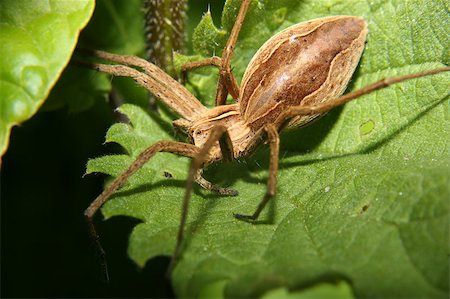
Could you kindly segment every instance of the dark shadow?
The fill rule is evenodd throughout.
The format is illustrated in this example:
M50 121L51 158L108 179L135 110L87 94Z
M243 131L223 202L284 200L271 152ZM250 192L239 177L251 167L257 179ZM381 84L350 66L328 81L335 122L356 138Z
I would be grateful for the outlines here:
M361 153L368 153L377 149L383 145L383 144L388 142L407 129L426 114L437 106L450 98L450 96L446 96L440 100L435 102L424 109L424 110L417 114L417 116L407 123L402 127L396 130L394 133L382 140L365 148L361 149Z
M185 180L167 179L161 179L156 182L150 183L141 184L136 187L126 190L118 190L110 197L113 198L117 196L129 196L140 193L144 193L157 188L168 187L177 187L181 189L179 190L184 190L185 184L186 186Z
M167 268L169 258L158 257L150 259L143 269L136 265L130 260L127 253L129 237L132 231L137 224L142 222L136 219L125 216L115 216L96 226L98 226L100 236L107 255L110 279L110 283L104 283L100 296L105 297L124 297L145 298L149 296L149 290L151 290L152 297L161 298L173 298L174 295L172 291L170 282L164 275ZM94 248L91 252L94 253Z
M343 106L335 108L321 117L317 118L312 122L300 128L290 130L282 131L280 135L280 153L283 154L283 151L294 151L298 153L306 153L315 149L329 133L337 121L343 109Z
M111 297L174 297L169 282L163 280L167 262L163 259L152 259L141 272L129 259L127 253L129 233L139 221L128 217L114 217L107 221L96 221L98 231L103 245L106 251L110 274L110 284L104 284L101 279L102 274L97 256L89 238L88 230L83 217L83 211L102 190L104 176L93 176L82 178L88 158L94 156L101 156L111 151L111 146L102 147L101 142L113 116L105 102L99 101L91 110L78 114L69 114L64 111L42 112L20 126L13 129L9 150L3 158L1 177L1 297L6 298L55 298L86 297L90 298Z
M424 110L417 114L417 116L412 119L403 126L399 128L394 132L390 135L386 136L384 139L377 142L373 144L367 146L363 146L358 150L354 152L336 155L331 155L327 157L321 158L317 158L298 162L292 163L285 162L281 161L280 167L287 168L294 167L303 166L326 160L337 159L350 156L363 154L367 154L379 148L406 130L431 110L436 107L441 103L449 98L449 95L425 108ZM286 157L294 156L298 154L297 152L291 152L286 155Z

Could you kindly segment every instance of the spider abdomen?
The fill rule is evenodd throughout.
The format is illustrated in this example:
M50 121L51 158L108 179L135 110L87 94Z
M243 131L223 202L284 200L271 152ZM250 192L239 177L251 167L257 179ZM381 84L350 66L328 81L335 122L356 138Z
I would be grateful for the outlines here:
M297 24L282 31L268 40L258 51L249 64L242 80L242 85L240 93L240 108L245 122L254 130L259 129L264 123L275 123L280 113L288 108L303 105L313 105L337 97L343 93L358 63L363 50L367 31L367 24L363 18L351 16L334 16ZM300 116L293 119L291 123L303 124L312 118Z

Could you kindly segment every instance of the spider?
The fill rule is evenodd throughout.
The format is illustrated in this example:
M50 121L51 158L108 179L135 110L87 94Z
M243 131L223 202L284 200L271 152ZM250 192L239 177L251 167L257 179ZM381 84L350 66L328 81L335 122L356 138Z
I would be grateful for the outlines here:
M216 106L211 109L205 108L187 89L156 66L138 57L117 55L101 51L92 51L93 56L119 64L82 63L96 70L118 76L130 77L152 93L182 118L172 122L175 127L183 129L191 139L193 143L185 143L174 141L160 141L146 148L127 169L110 184L91 204L84 212L89 228L90 235L96 247L107 276L105 253L99 241L93 221L96 212L127 179L159 152L167 152L191 158L176 245L169 268L170 273L180 255L190 198L194 181L203 188L223 195L236 196L238 191L217 186L202 177L202 168L221 160L229 161L250 155L262 142L268 142L270 149L269 174L266 193L252 214L234 214L235 218L251 222L256 220L266 205L276 194L279 148L279 133L282 129L301 127L333 108L344 104L363 95L402 81L448 71L449 67L430 70L419 73L384 79L342 96L363 52L367 31L367 23L363 18L352 16L332 16L297 24L282 31L271 38L259 49L250 62L239 86L231 70L231 60L236 42L251 0L243 0L235 22L221 57L214 57L187 64L182 67L183 73L195 68L206 66L216 66L220 69L216 95ZM225 104L228 94L238 102L231 104Z

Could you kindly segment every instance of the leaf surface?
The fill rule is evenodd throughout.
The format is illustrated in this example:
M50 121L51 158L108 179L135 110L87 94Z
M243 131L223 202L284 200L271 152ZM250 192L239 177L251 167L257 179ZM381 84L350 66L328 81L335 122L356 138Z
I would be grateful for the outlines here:
M266 191L269 152L265 145L252 156L229 164L220 163L209 167L205 174L206 178L219 185L240 190L237 197L221 197L196 187L192 198L182 258L173 272L173 284L179 297L195 297L211 291L222 291L225 297L243 297L260 296L271 290L279 288L297 290L329 282L348 281L356 297L425 297L448 297L449 210L448 109L448 73L399 84L364 97L332 111L317 122L304 129L282 134L277 195L262 214L259 223L253 225L233 218L233 213L252 213ZM273 34L297 22L330 15L361 15L369 22L369 34L366 49L348 90L354 90L384 77L410 73L442 66L449 62L445 46L449 29L447 11L443 2L403 1L284 1L253 1L234 55L233 69L240 79L246 65L261 44ZM118 215L127 215L143 220L130 235L129 255L141 267L152 257L173 254L189 160L165 153L157 155L131 178L128 183L105 204L102 211L106 218ZM87 172L101 172L116 177L123 171L145 147L164 139L173 139L174 133L167 129L167 122L132 105L123 105L120 110L131 119L131 125L115 124L107 133L107 141L120 143L127 154L102 157L89 161ZM217 79L203 70L190 76L191 88L202 100L209 101L215 96L209 91ZM240 1L227 1L222 20L224 27L213 32L230 31ZM223 44L204 46L200 54L213 50L218 54Z
M13 126L26 120L32 116L43 103L70 58L78 38L79 32L86 24L92 14L95 2L91 1L61 1L51 0L45 1L5 0L0 2L0 91L0 156L6 151L8 145L10 131Z

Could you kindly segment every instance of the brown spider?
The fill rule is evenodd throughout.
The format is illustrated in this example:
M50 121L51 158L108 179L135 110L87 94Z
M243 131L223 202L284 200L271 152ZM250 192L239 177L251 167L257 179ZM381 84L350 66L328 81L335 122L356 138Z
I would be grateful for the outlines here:
M398 77L387 78L341 97L358 63L364 47L367 31L367 24L363 18L351 16L335 16L318 19L294 25L273 36L261 47L250 62L239 86L231 71L231 60L239 32L251 1L243 0L236 20L221 57L215 57L183 65L183 71L204 66L217 66L220 70L216 96L216 107L209 109L204 106L184 87L156 66L138 57L117 55L100 51L91 52L96 56L120 65L88 63L91 68L117 76L131 77L152 93L182 118L173 122L174 126L184 129L192 140L193 144L171 141L160 141L150 146L141 153L125 172L115 179L91 204L84 213L88 223L91 236L96 246L106 274L106 263L104 251L99 241L93 222L94 214L125 181L158 152L168 152L192 158L188 176L176 246L169 269L173 268L180 254L192 186L194 181L204 188L225 195L238 195L235 190L218 187L202 177L202 168L219 160L231 160L249 155L263 142L267 141L270 146L270 158L269 175L266 193L253 214L233 214L238 220L255 221L268 202L276 193L279 147L279 132L283 129L303 126L327 111L361 96L399 82L450 70L446 67ZM229 93L238 103L224 105ZM133 67L141 68L142 72Z

